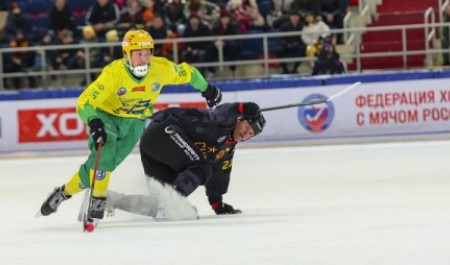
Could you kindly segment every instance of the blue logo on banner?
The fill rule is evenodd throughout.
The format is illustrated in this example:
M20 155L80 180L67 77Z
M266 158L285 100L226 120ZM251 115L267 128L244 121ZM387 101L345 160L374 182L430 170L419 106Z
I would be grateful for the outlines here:
M327 129L330 125L333 120L334 116L334 106L332 102L327 102L323 103L309 106L300 107L298 111L298 118L302 126L306 129L314 133L323 131ZM319 94L312 94L305 98L302 102L307 102L315 100L322 100L327 98L326 96Z

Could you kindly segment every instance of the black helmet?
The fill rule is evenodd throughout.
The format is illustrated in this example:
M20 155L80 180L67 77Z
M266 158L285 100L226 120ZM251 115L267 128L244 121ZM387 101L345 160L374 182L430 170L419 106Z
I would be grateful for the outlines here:
M254 130L254 134L255 136L261 133L266 123L266 121L262 113L261 112L257 112L259 113L251 117L244 117L243 119L248 121L253 129Z

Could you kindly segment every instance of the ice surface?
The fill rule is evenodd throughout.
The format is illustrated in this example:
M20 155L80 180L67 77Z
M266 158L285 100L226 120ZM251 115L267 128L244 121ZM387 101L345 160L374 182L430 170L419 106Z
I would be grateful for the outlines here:
M81 224L77 222L78 211L83 195L79 194L62 205L56 214L35 219L34 215L47 195L55 186L65 183L85 160L84 156L13 159L0 159L1 176L0 195L0 264L56 264L61 265L110 264L231 265L291 265L295 264L350 265L384 264L389 265L445 265L450 263L450 142L435 142L310 147L238 149L235 159L231 184L225 201L242 210L244 214L235 216L215 216L209 207L203 189L197 190L189 199L198 207L201 220L192 221L156 222L149 218L117 211L115 217L104 219L94 233L83 233ZM130 193L145 192L144 178L138 154L131 154L113 174L110 187L118 191Z

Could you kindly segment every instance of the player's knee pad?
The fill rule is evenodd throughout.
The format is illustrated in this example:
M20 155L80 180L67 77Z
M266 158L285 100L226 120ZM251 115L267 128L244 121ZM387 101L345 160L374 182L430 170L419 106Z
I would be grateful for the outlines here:
M184 196L188 196L194 191L201 185L205 183L206 179L208 179L211 174L211 168L208 166L194 166L196 167L191 167L181 172L175 180L174 185L176 190Z

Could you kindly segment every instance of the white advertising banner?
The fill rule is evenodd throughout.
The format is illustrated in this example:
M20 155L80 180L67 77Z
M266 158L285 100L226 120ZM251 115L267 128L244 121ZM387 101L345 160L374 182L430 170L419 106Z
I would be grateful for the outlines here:
M450 79L433 79L431 80L403 81L381 83L369 83L360 85L329 102L311 106L290 108L265 112L267 123L266 129L259 138L269 140L285 140L355 138L363 138L390 136L438 134L450 134L449 120L450 116ZM263 108L326 98L340 92L351 84L343 85L311 87L300 89L277 89L252 91L239 93L236 100L248 101L252 100L258 102Z
M369 83L360 85L329 102L305 107L295 107L264 112L267 122L266 130L253 141L302 140L378 138L405 135L450 134L450 87L450 79L430 79L424 80ZM6 101L0 101L0 152L55 150L86 149L87 127L78 118L75 110L76 98L48 99ZM258 103L262 108L292 104L325 98L340 92L351 84L341 85L295 88L263 89L246 91L224 92L223 102L250 101ZM179 94L162 94L155 108L157 110L172 106L191 107L206 107L205 101L196 93L181 93Z

